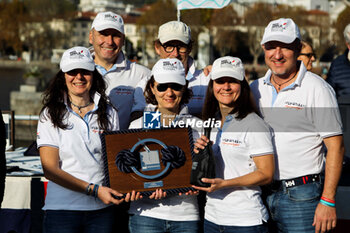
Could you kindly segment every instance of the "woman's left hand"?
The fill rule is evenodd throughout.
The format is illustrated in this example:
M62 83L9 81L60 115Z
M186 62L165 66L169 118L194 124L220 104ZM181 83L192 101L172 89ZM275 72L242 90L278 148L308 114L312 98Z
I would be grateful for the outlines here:
M193 185L192 187L198 190L209 192L213 192L217 190L222 189L224 186L225 180L224 180L220 178L210 179L206 178L202 178L201 181L205 183L209 183L212 185L209 187L203 187L195 186Z
M103 186L99 186L98 191L98 198L105 204L110 204L112 203L117 205L124 201L124 198L120 199L119 200L114 198L113 195L120 197L121 197L124 195L108 187Z

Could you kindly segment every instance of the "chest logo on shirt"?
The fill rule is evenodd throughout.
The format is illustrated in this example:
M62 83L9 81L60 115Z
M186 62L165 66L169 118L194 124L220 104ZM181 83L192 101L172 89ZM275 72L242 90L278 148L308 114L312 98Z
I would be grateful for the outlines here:
M287 101L285 101L285 106L283 107L290 108L301 109L305 108L305 105L297 102Z
M134 89L133 88L119 87L117 89L116 87L115 93L118 95L132 95L134 91Z
M91 127L93 133L97 133L101 134L105 131L99 129L98 127L94 126Z
M242 145L242 141L235 139L223 138L222 140L222 144L226 145L235 146L233 147L238 147Z

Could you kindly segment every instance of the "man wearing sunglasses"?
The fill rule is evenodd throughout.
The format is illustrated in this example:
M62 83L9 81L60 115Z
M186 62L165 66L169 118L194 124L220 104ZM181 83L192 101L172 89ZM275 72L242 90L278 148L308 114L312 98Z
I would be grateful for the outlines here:
M188 103L189 113L195 116L200 116L205 97L207 87L209 79L202 71L196 69L193 58L190 55L192 48L193 41L191 39L191 30L185 23L178 21L171 21L164 24L159 27L158 36L154 43L156 53L158 54L161 59L168 58L176 58L180 60L185 68L186 78L188 82L188 87L193 91L193 96ZM142 113L146 105L143 93L147 82L146 78L139 83L135 93L134 105L132 111L134 115L132 116L138 116L140 112Z
M350 24L349 24L344 28L344 33L345 43L347 47L346 51L341 55L336 58L331 64L327 79L326 80L334 89L337 95L337 97L348 95L350 95Z
M140 80L150 75L150 70L145 67L129 61L124 54L122 50L125 41L124 24L122 17L112 12L102 12L97 15L92 24L92 27L89 36L89 41L93 47L93 54L96 67L105 80L107 85L107 94L110 98L113 106L117 108L119 117L120 129L127 129L129 125L131 109L133 102L135 87Z

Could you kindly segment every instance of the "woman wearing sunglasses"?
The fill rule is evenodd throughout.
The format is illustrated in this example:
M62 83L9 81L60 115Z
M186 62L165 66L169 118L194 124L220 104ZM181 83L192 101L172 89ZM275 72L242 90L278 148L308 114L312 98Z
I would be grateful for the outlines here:
M259 185L269 184L273 180L274 167L273 148L269 128L265 122L257 115L257 111L251 95L249 86L244 76L244 66L239 58L226 56L215 60L213 64L204 107L204 119L215 118L222 120L221 128L211 134L210 138L214 143L212 147L216 162L216 179L203 178L202 181L212 185L208 188L193 186L197 189L208 192L205 210L204 232L208 233L255 232L267 232L266 225L262 224L268 220L268 213L261 199L261 190ZM203 149L210 140L203 135L195 144L195 152L198 153L198 148Z
M183 195L167 197L160 200L154 200L165 196L161 190L157 190L150 198L146 198L130 204L130 210L129 229L131 233L138 233L169 232L194 233L198 232L199 224L199 214L196 196L188 195ZM192 93L187 87L187 83L185 79L185 71L181 61L175 58L160 59L154 66L152 70L152 76L146 86L144 93L147 104L145 111L156 111L160 113L161 126L168 126L174 121L184 120L184 118L190 117L188 114L188 109L186 105L191 97ZM143 116L130 123L130 128L143 128ZM199 137L198 133L193 137Z
M116 110L111 106L105 93L105 83L100 74L96 71L93 59L88 49L81 47L74 47L64 52L60 64L60 70L52 80L44 94L43 105L38 123L37 142L45 177L49 180L44 208L45 212L43 227L45 233L58 232L72 233L89 232L93 233L98 232L111 233L115 219L113 205L121 203L124 199L118 200L112 196L123 196L118 192L104 186L104 173L100 135L104 130L119 130L119 122ZM128 193L124 200L128 201L132 197Z
M301 60L304 64L308 71L311 71L313 66L313 62L317 61L316 60L316 56L310 43L305 41L301 41L302 46L301 51L298 57L298 60Z

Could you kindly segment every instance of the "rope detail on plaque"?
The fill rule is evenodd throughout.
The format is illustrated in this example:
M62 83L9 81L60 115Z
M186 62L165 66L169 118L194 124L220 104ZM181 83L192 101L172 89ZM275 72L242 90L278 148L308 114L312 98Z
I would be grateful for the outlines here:
M167 162L170 162L172 168L178 168L184 165L186 160L185 154L183 150L180 148L176 146L167 146L167 148L163 148L161 149L162 157L162 161L165 166Z
M116 158L115 163L117 167L120 171L125 173L129 173L133 172L132 168L130 167L134 167L138 169L140 168L139 153L135 151L133 152L127 149L124 149L117 154Z

